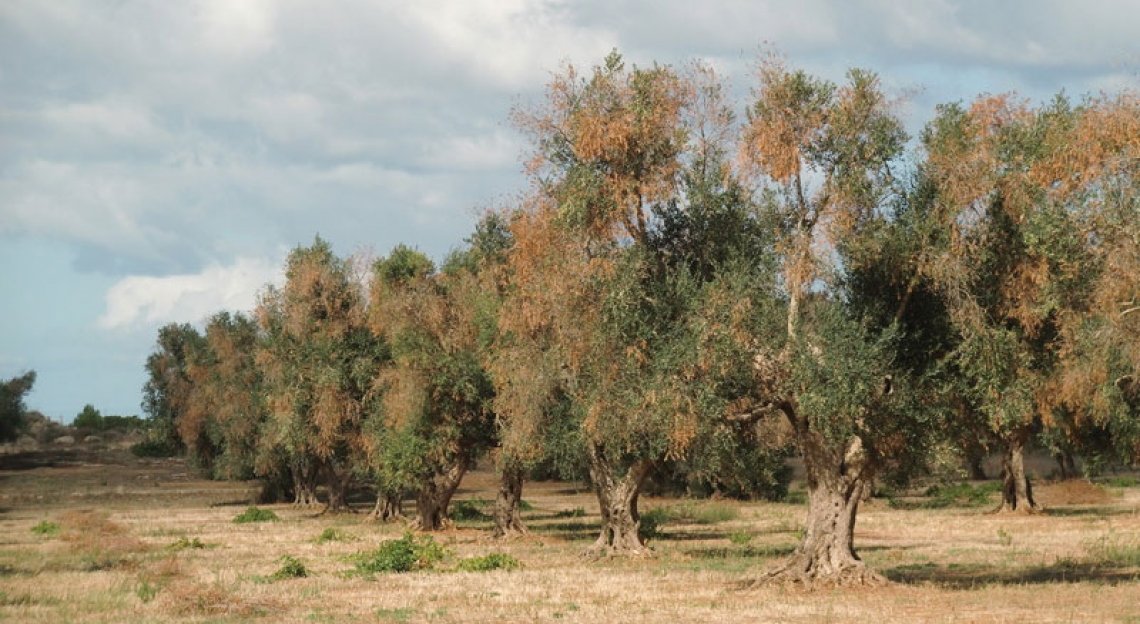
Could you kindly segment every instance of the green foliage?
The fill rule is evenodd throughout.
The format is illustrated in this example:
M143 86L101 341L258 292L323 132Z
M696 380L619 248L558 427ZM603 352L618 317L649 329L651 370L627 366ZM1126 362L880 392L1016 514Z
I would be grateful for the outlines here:
M512 570L520 568L521 564L515 557L502 553L496 552L481 556L476 556L462 559L457 562L456 569L461 571L474 572L482 572L496 570Z
M278 521L280 520L279 516L271 510L267 509L262 509L255 506L251 506L234 518L233 522L239 524Z
M644 542L660 537L662 533L661 527L669 518L669 512L663 508L654 508L640 514L638 529L639 538Z
M933 509L951 507L978 507L990 504L992 495L1001 492L1001 483L997 481L992 481L975 486L965 482L955 484L937 485L928 488L924 494L931 499L923 503L923 507Z
M145 439L131 446L130 450L133 455L137 457L150 458L163 458L174 457L180 455L182 451L181 445L162 432L152 436L149 433Z
M15 440L25 423L25 397L31 391L36 379L36 371L30 371L24 374L0 383L0 442Z
M359 541L358 537L336 527L328 527L313 541L317 544L322 544L330 542L342 542Z
M57 535L60 531L60 527L57 523L45 520L32 527L31 531L36 534L44 536Z
M289 555L284 555L279 560L283 565L268 578L275 581L308 577L310 574L303 562Z
M754 536L752 532L745 530L741 530L728 534L729 542L735 545L742 546L749 544L752 540Z
M425 569L429 569L435 564L448 556L449 552L429 535L423 535L417 538L413 533L407 531L401 539L386 540L375 550L359 553L350 558L355 564L354 573L365 575L393 572L399 573Z
M167 549L177 551L188 549L204 549L208 546L197 537L192 538L182 537L167 546Z
M147 581L142 581L137 587L135 593L138 598L144 603L149 603L158 595L159 587Z
M483 511L487 504L484 500L474 499L472 500L465 500L453 501L450 507L449 515L453 520L476 521L483 521L490 520L491 516Z

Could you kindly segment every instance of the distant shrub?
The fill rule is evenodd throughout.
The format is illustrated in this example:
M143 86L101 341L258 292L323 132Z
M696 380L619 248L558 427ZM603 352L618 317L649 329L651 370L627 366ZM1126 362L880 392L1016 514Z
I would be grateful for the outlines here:
M515 558L509 555L497 552L486 555L467 558L460 560L457 564L457 570L472 572L481 572L495 570L513 570L521 567L520 562Z
M376 550L359 553L351 558L355 565L355 574L370 574L394 572L399 573L420 569L428 569L448 555L447 550L436 542L431 536L426 535L417 539L412 533L406 532L402 538L384 541Z
M31 531L38 535L57 535L60 531L60 526L56 523L44 520L32 527Z
M486 502L478 499L473 500L465 500L455 501L452 503L449 515L453 520L480 521L488 520L492 517L481 510L486 506Z
M233 520L237 524L276 521L281 520L272 510L262 509L255 506L251 506Z
M137 457L150 458L161 458L174 457L180 454L181 450L177 445L170 441L154 439L146 439L135 444L130 447L131 453Z
M301 561L289 555L285 555L279 559L283 566L270 576L270 580L284 580L296 578L303 578L309 576L309 572Z

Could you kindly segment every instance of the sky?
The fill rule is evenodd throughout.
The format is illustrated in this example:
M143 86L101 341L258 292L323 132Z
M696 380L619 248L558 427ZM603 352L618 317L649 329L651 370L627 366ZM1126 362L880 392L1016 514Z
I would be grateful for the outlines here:
M0 3L0 381L34 369L38 377L27 406L67 423L89 403L105 414L139 414L145 364L161 325L177 321L197 324L220 310L250 311L266 283L279 283L287 251L321 236L340 254L383 254L402 242L440 259L469 234L481 210L509 203L526 185L520 161L527 144L508 122L512 107L537 105L552 74L569 64L588 69L615 48L636 65L708 62L728 79L744 106L760 53L778 49L790 65L838 82L852 66L878 71L890 91L905 98L901 111L908 127L917 133L938 104L1011 91L1036 102L1063 91L1072 96L1140 87L1140 2L1129 0L802 0L797 2L754 0L342 0L5 0Z

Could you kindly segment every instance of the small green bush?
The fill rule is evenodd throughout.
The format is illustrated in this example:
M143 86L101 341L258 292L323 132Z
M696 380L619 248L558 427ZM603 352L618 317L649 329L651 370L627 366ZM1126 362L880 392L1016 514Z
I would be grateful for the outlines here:
M534 511L534 506L529 502L524 499L520 499L519 504L519 511Z
M333 527L328 527L314 540L316 544L323 544L329 542L342 542L357 541L359 538L341 529Z
M431 536L425 535L418 539L408 531L402 538L384 541L376 550L359 553L351 558L356 566L354 572L358 574L371 574L393 572L399 573L411 571L415 569L429 569L437 562L445 558L448 554L445 548L437 543Z
M235 518L233 522L239 524L261 522L278 521L281 519L272 510L262 509L255 506L251 506Z
M38 535L57 535L60 531L60 526L56 523L44 520L32 527L31 531Z
M296 578L303 578L309 576L309 572L301 561L289 555L285 555L278 560L282 563L282 567L275 572L270 577L271 580L284 580Z
M522 566L517 559L507 554L495 552L487 555L467 558L460 560L457 565L457 570L472 572L481 572L495 570L512 570L517 569Z

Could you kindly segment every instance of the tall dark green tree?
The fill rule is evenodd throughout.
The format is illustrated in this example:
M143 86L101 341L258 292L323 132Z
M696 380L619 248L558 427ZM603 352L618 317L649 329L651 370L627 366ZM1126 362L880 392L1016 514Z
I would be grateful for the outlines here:
M28 371L22 375L11 378L0 384L0 441L11 441L16 439L24 424L24 415L26 408L24 401L27 394L31 391L36 379L36 371Z

